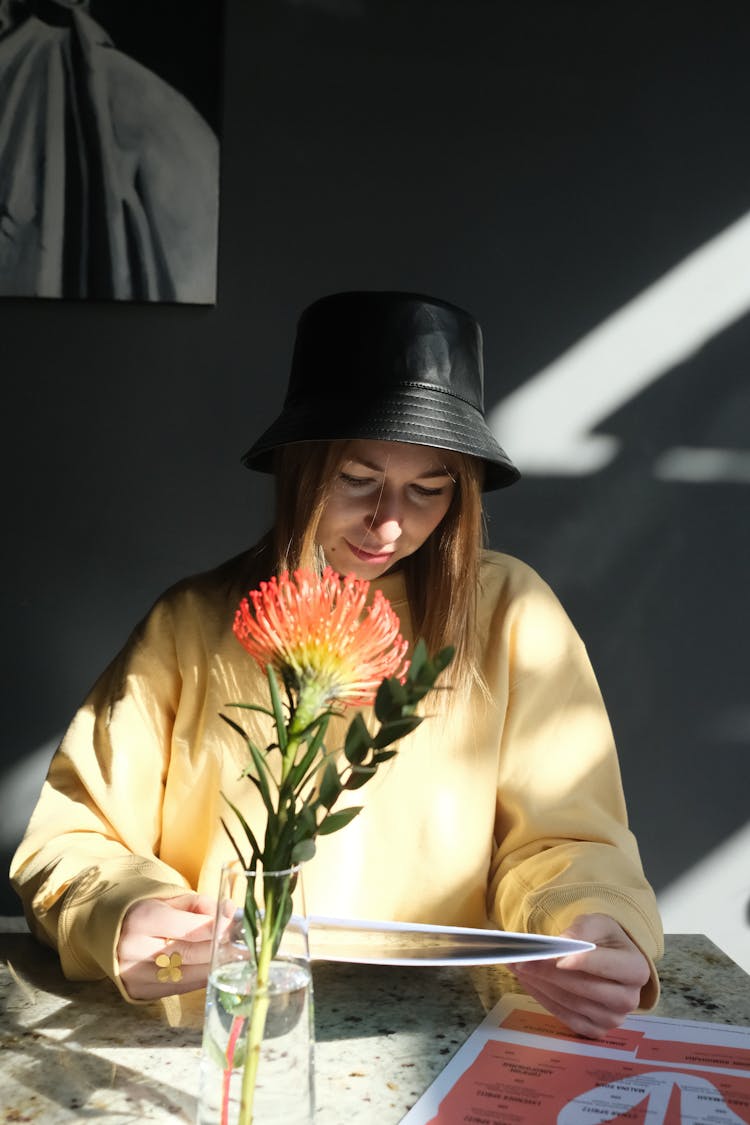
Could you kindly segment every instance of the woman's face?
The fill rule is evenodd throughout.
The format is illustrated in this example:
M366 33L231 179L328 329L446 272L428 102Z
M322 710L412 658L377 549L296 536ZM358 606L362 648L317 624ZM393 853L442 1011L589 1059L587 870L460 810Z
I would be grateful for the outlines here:
M342 574L354 573L359 578L374 579L389 571L423 544L445 516L454 494L456 474L456 460L450 452L424 446L376 440L355 440L349 443L318 527L317 540L329 565Z

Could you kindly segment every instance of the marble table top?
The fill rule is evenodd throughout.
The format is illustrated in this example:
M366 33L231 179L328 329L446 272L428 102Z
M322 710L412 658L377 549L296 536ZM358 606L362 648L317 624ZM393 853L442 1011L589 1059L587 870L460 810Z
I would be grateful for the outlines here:
M12 932L0 922L0 1080L2 1121L50 1124L105 1119L109 1125L133 1125L137 1122L195 1122L202 1007L197 1002L193 1021L179 1029L165 1025L160 1005L132 1006L125 1003L110 982L77 983L64 980L54 953L36 943L27 932ZM503 993L521 991L512 974L501 966L474 968L397 968L318 963L314 967L317 1125L397 1124ZM668 935L666 954L659 968L664 992L656 1012L663 1016L750 1025L750 977L703 935Z

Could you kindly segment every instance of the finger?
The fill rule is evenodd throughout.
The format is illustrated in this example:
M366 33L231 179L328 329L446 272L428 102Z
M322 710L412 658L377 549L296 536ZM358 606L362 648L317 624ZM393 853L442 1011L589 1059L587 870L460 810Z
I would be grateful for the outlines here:
M542 977L552 980L556 979L559 971L572 975L577 974L583 977L594 977L641 988L646 984L650 976L650 970L648 962L637 946L628 941L627 946L618 948L598 947L594 950L565 955L560 958L519 963L517 967L523 971L532 971ZM523 965L534 966L530 969L524 969Z
M525 973L522 968L516 975L525 990L548 1009L581 1034L603 1034L615 1027L636 1007L640 996L639 990L581 975L575 978L568 976L555 978L533 972Z
M158 967L154 961L137 963L120 973L121 980L130 997L137 1000L149 1000L193 991L205 987L208 979L208 964L192 965L184 964L180 980L158 980Z
M586 998L606 1005L622 1003L619 998L624 997L623 1003L628 1003L632 1000L635 1007L640 997L640 984L620 978L616 979L568 969L562 972L553 961L525 966L520 964L517 969L517 976L525 982L532 981L555 994Z
M198 911L177 909L173 908L170 915L165 917L163 929L156 929L152 931L168 939L183 939L196 941L207 940L212 936L215 924L215 910L207 914Z
M124 963L128 965L153 964L157 956L178 954L184 965L192 965L209 964L212 945L212 941L193 941L188 939L176 941L166 941L161 938L139 938L137 948L129 950L125 949Z
M221 903L217 912L216 921L216 932L217 940L223 940L234 918L242 910L232 900L226 899Z
M190 892L183 895L174 896L163 901L176 908L184 911L216 917L218 904L216 898L203 894Z
M633 1010L640 999L640 988L616 981L602 979L585 974L547 975L524 974L522 970L518 975L525 987L529 982L544 990L548 995L569 1006L579 1007L583 1005L597 1007L624 1015Z
M539 983L522 981L524 989L550 1013L560 1020L565 1026L575 1034L590 1038L600 1038L618 1026L627 1013L612 1012L599 1006L583 1002L578 998L573 999L566 994L560 994Z
M592 913L577 916L560 936L568 938L590 942L596 945L620 946L631 944L629 937L619 924L611 916L598 913Z
M572 1034L589 1039L601 1039L614 1030L620 1023L621 1019L606 1012L592 1011L582 1011L576 1008L572 1008L541 992L539 994L533 993L534 997L545 1009L562 1023Z
M213 931L215 912L203 913L184 909L171 905L165 900L154 899L148 901L139 912L128 928L136 932L166 939L184 939L192 934L193 940L209 939ZM123 928L129 925L127 915Z
M577 972L607 980L616 981L629 985L641 987L648 981L650 974L648 963L636 946L631 949L611 949L600 947L593 951L579 954L571 954L556 960L556 969L565 972Z
M582 968L586 971L596 971L591 965L600 966L603 974L618 980L624 971L626 975L644 973L644 982L650 974L648 963L642 952L618 922L608 915L595 913L577 916L561 936L589 941L595 945L596 949L587 953L571 954L560 959L558 963L561 968ZM623 969L628 964L630 969ZM585 958L586 964L581 963Z

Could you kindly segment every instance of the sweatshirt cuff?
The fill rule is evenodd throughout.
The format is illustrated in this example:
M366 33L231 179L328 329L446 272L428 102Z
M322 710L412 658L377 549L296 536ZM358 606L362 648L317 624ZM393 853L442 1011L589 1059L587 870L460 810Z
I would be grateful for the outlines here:
M58 946L62 968L66 977L73 980L110 978L127 1001L134 1003L122 984L116 953L122 922L129 908L137 901L148 898L166 898L185 893L190 887L174 870L161 863L136 857L125 857L88 868L66 891L59 917Z

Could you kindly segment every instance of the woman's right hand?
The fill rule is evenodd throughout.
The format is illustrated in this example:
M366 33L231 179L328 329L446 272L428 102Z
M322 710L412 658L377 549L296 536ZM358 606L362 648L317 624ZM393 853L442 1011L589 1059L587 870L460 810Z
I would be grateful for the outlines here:
M129 908L123 920L117 950L121 980L129 996L135 1000L150 1000L169 995L188 992L206 986L217 902L206 895L186 893L164 899L154 898L139 900ZM179 967L180 979L159 980L156 959L159 954L178 954L182 961ZM167 978L176 976L178 971L167 969L161 974Z

